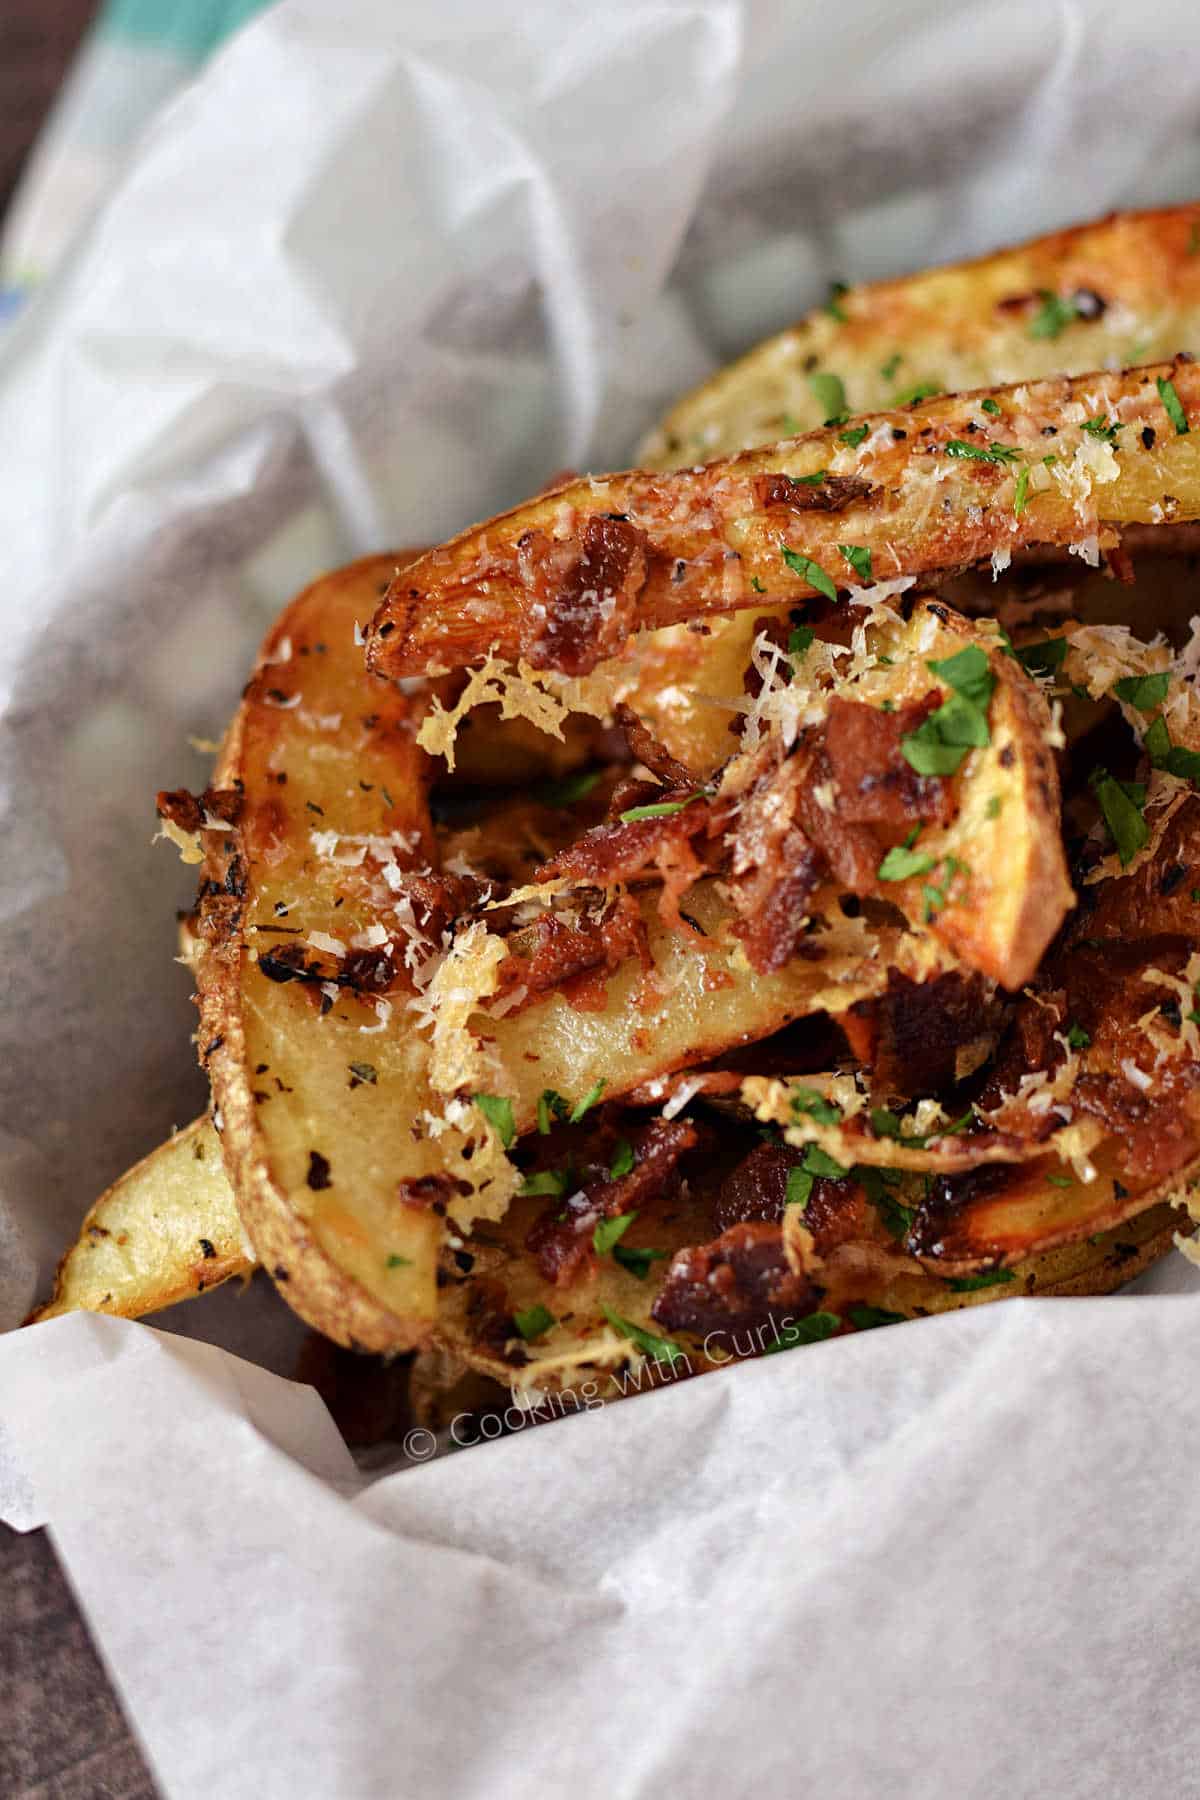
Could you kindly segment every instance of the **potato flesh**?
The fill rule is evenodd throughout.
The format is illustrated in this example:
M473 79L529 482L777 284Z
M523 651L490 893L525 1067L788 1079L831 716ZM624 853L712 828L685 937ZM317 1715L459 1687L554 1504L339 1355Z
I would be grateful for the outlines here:
M254 1266L232 1192L224 1174L219 1141L208 1118L201 1118L175 1135L119 1179L89 1210L76 1241L60 1263L51 1300L33 1314L32 1322L79 1310L103 1312L135 1319L207 1291L236 1276L249 1276Z

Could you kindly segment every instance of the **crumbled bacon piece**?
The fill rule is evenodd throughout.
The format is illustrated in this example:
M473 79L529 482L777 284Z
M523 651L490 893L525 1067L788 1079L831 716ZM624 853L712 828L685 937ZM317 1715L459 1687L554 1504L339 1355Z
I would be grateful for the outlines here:
M670 1331L687 1331L706 1338L795 1318L814 1310L820 1296L806 1277L795 1273L787 1261L780 1226L764 1222L736 1224L710 1243L681 1250L673 1258L652 1309L653 1318Z
M920 984L892 969L889 973L887 990L876 998L855 1003L839 1020L854 1058L872 1071L878 1086L899 1095L926 1095L943 1091L958 1079L957 1052L999 1028L1000 1010L981 977L950 972Z
M917 775L900 752L902 739L916 730L941 702L936 692L891 714L873 706L835 696L830 703L824 732L825 749L836 790L836 814L845 821L895 827L904 833L916 822L948 823L955 813L952 785L942 777Z
M587 674L599 659L618 652L633 626L637 599L647 579L646 535L626 519L615 515L593 515L586 520L580 539L555 543L537 530L526 534L518 543L517 563L522 579L536 596L530 620L522 634L521 650L534 668L552 668L569 675Z
M695 778L691 770L676 758L662 745L628 705L622 702L616 706L615 716L632 756L669 788L687 789L694 784Z
M156 809L159 816L184 831L195 832L204 829L209 820L214 819L226 824L236 824L242 809L243 795L239 789L215 789L209 786L198 797L186 790L160 791L156 797Z
M782 473L757 477L755 485L756 496L761 507L780 506L797 513L818 512L831 513L841 511L857 501L870 499L876 491L873 484L861 477L824 474L819 481L794 480Z
M593 1230L600 1220L630 1212L669 1195L677 1185L679 1160L700 1143L700 1131L690 1122L657 1119L628 1133L635 1163L629 1173L613 1179L605 1165L592 1165L592 1172L565 1202L555 1202L543 1212L528 1234L526 1244L545 1279L562 1287L578 1279L593 1259ZM610 1133L606 1134L610 1156L616 1137Z
M607 972L636 954L645 970L652 967L644 923L636 902L630 894L622 894L596 918L570 918L548 912L522 930L512 952L499 969L499 990L502 994L523 986L530 1000L592 969Z

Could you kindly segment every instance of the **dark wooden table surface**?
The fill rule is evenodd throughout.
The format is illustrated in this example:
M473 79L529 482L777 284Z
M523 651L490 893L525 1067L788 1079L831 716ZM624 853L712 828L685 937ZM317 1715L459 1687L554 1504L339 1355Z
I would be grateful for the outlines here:
M43 1531L20 1536L0 1525L0 1795L5 1800L155 1800L156 1792L47 1537ZM29 148L95 9L95 0L0 0L0 216L10 199Z

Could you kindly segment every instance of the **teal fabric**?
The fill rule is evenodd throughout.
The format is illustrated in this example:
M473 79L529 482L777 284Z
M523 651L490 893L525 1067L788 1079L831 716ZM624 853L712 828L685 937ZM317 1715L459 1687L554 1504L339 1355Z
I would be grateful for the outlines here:
M127 42L152 44L173 51L186 59L200 62L245 21L264 9L272 0L107 0L97 25L100 33Z

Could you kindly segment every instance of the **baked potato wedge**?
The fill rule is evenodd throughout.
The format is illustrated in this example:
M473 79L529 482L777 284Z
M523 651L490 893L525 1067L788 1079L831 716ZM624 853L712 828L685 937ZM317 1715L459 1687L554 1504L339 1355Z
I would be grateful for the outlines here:
M838 291L827 304L757 346L678 402L639 451L640 466L663 469L687 466L821 427L831 412L861 413L899 404L918 389L941 394L1170 358L1180 351L1200 349L1200 206L1110 216L968 262Z
M838 1013L880 991L895 968L915 981L950 968L953 958L927 935L840 915L823 935L820 953L756 975L725 927L729 910L711 881L689 894L690 931L671 930L649 891L625 908L631 948L593 975L593 993L501 991L501 969L522 956L522 928L512 926L513 899L470 874L444 874L426 799L432 769L415 737L426 700L364 671L355 629L395 557L368 559L317 583L292 603L270 634L205 796L163 795L165 828L205 865L192 942L201 1013L200 1049L210 1076L227 1167L254 1250L293 1307L318 1329L348 1346L391 1351L431 1342L438 1309L438 1251L447 1230L502 1215L519 1181L502 1140L533 1128L546 1090L580 1100L595 1088L609 1097L816 1012ZM541 892L520 902L540 914Z
M998 568L1023 549L1075 549L1095 561L1126 526L1200 519L1200 385L1200 368L1184 360L918 402L676 474L636 471L571 481L426 553L393 581L368 632L368 664L376 672L399 678L494 659L581 678L623 649L630 634L745 609L757 602L801 601L856 585L941 574L991 558Z
M202 1294L235 1277L248 1277L256 1266L223 1166L219 1141L207 1116L179 1131L117 1180L94 1204L84 1220L78 1239L60 1261L51 1298L31 1315L30 1323L80 1309L135 1319Z

